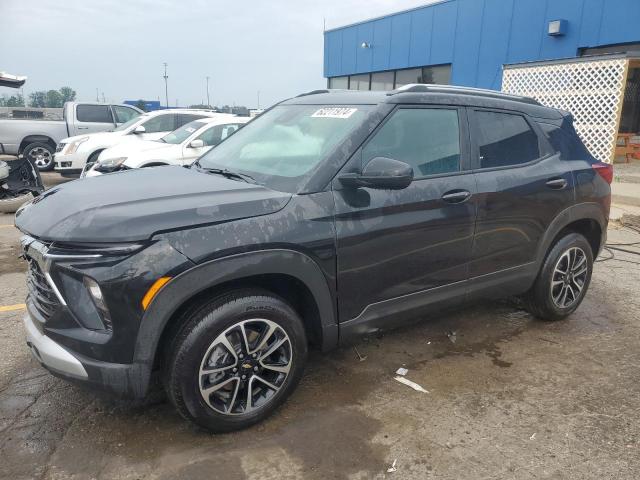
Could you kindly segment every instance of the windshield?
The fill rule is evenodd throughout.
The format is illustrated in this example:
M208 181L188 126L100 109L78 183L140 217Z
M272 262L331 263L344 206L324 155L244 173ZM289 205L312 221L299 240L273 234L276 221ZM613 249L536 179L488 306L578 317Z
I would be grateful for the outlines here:
M161 138L160 141L171 144L180 144L195 132L206 124L206 122L200 121L193 121L186 124Z
M140 115L142 116L137 116L122 124L113 130L114 131L124 131L126 130L133 125L139 122L144 120L146 117L145 115Z
M291 186L296 185L329 155L355 128L361 124L372 107L367 105L349 106L289 105L281 105L274 108L258 117L200 158L198 164L204 168L219 168L249 174L258 182L276 190L291 191Z

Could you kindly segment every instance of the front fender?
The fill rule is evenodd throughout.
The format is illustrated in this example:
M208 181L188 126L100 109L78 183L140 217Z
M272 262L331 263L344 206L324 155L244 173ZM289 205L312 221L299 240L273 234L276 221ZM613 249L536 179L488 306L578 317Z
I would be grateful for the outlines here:
M294 277L305 284L314 297L320 314L323 349L333 348L338 342L338 326L334 296L325 276L316 262L306 255L297 251L284 249L276 249L242 253L200 264L180 274L165 285L152 301L142 318L134 355L134 363L146 366L145 370L151 371L159 341L165 327L178 308L198 293L226 282L263 274L284 274Z

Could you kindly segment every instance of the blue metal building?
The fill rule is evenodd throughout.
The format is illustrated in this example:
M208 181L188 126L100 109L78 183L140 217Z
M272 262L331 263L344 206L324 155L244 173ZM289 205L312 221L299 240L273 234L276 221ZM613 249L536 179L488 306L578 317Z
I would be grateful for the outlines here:
M330 88L373 89L391 89L407 83L442 83L496 89L500 89L503 65L534 61L551 60L617 52L640 51L640 0L445 0L437 3L326 31L324 38L324 74Z

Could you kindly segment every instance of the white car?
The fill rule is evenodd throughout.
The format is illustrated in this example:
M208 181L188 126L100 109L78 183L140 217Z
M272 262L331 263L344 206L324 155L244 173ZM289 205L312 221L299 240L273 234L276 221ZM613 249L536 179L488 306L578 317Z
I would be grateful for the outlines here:
M147 141L121 144L105 150L100 154L97 162L84 170L82 176L90 177L126 169L168 165L189 165L199 157L229 136L250 120L250 117L241 117L229 114L219 114L215 117L198 119L185 125L155 141Z
M117 144L136 141L157 139L192 121L200 118L217 116L219 113L206 110L176 109L166 109L143 114L121 125L113 131L81 135L63 139L58 145L54 158L55 170L63 174L79 174L84 168L87 163L95 162L102 151Z

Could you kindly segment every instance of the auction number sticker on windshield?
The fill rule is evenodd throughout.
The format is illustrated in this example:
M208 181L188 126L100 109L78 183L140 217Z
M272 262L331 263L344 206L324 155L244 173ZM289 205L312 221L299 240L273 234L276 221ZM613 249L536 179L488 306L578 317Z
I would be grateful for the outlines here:
M357 110L357 108L331 107L329 108L322 108L317 111L311 116L317 118L334 118L347 119L351 117Z

